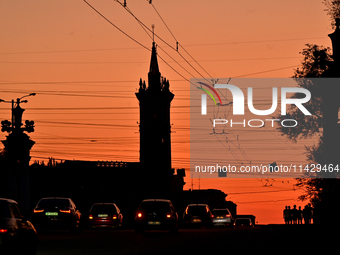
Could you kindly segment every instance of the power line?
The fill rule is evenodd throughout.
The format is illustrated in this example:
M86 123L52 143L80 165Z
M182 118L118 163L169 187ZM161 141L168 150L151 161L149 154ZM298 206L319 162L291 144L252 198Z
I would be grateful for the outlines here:
M25 54L40 54L59 53L67 53L86 52L103 51L107 51L126 50L130 50L141 49L138 47L119 47L121 48L117 48L99 49L83 49L81 50L77 49L67 50L59 50L41 51L37 51L19 52L0 52L0 55L6 55Z
M128 48L120 47L122 48L118 48L96 49L85 49L81 50L77 49L65 50L58 50L42 51L38 51L16 52L0 52L0 55L6 55L25 54L39 54L60 53L66 53L83 52L104 51L126 50L134 50L139 49L141 48L133 47L126 47ZM249 41L224 42L211 43L201 44L187 44L181 45L186 47L201 46L210 46L219 45L238 44L242 44L259 43L276 42L291 41L306 40L319 39L323 39L326 37L316 37L312 38L302 38L280 39L271 39L267 40Z
M99 15L109 23L126 36L141 46L149 51L152 51L147 47L143 45L143 44L139 42L129 35L122 30L112 22L103 15L95 8L85 0L82 0L90 7Z
M265 70L266 71L261 71L253 73L250 73L242 75L235 76L234 78L246 77L247 76L259 74L270 72L282 70L292 68L299 66L300 65L292 65L294 66L289 66L280 68Z
M275 39L263 40L245 41L226 42L212 43L193 44L184 45L187 46L204 46L221 45L240 44L260 43L277 42L291 41L306 40L321 39L325 39L325 37L314 37L310 38L300 38L282 39Z
M204 78L204 76L199 73L201 72L199 72L181 55L178 50L178 45L180 45L182 48L194 61L208 76L212 78L212 77L192 56L187 52L183 46L178 43L178 41L162 17L155 7L152 2L148 2L150 3L157 14L162 21L165 26L173 37L175 39L176 43L176 50L181 57L202 77Z
M236 203L239 204L258 204L269 203L273 203L287 201L295 201L298 199L291 198L290 199L286 199L270 200L254 201L238 202Z
M15 61L1 61L0 64L75 64L73 65L80 64L140 64L149 63L146 61L80 61L76 62L66 61L19 61L21 62ZM239 61L249 61L270 60L295 59L300 58L301 57L268 57L264 58L262 57L260 58L251 58L219 59L212 59L198 60L201 62L218 62ZM172 58L165 50L158 45L158 47L162 49L167 55L173 59L173 62L187 62L185 61L177 61ZM199 64L197 61L193 60L188 62L195 62ZM183 69L185 68L181 66Z
M190 63L182 54L178 52L178 50L173 47L159 36L155 33L139 19L133 14L131 10L117 0L114 1L118 2L121 6L123 6L126 11L135 18L136 21L159 39L173 50L177 51L178 53L187 64L192 68L203 78L205 78L197 69L193 67ZM158 55L158 57L164 61L170 68L183 78L186 79L183 75L182 75L165 61L165 60ZM149 35L148 32L147 34ZM189 81L188 78L187 80ZM145 32L145 29L144 30Z
M157 13L159 17L162 21L164 25L165 25L169 32L175 40L177 44L178 42L176 38L173 33L172 33L170 29L167 25L164 20L159 13L153 4L152 1L146 0L150 3L148 4L151 4L156 13Z
M140 20L134 15L130 9L123 5L117 0L113 0L115 1L122 5L125 10L132 16L136 19L135 20L151 33L168 46L174 50L176 50L176 49L164 40L153 31ZM102 13L101 16L103 16Z
M103 18L112 25L125 35L143 47L150 51L151 51L150 49L139 42L120 29L109 20L95 8L91 5L85 0L83 1L87 4L96 12ZM179 75L184 79L188 81L190 81L182 75L169 64L161 57L158 55L159 58L166 64L175 72ZM147 29L150 31L151 31L148 27L137 18L132 12L125 8L123 9L125 9L141 24ZM169 44L157 35L155 34L157 37L158 38L170 47L172 46ZM118 0L117 2L121 4Z

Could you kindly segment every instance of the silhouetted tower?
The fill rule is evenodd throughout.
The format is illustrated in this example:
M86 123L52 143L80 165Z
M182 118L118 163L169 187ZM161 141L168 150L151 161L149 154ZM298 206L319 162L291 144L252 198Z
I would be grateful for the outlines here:
M168 193L170 179L172 175L171 164L171 135L170 112L170 104L174 97L174 94L169 91L169 81L162 77L158 65L156 47L153 41L150 68L148 75L148 86L140 78L139 91L136 96L139 101L140 109L140 120L139 125L140 129L140 162L143 170L147 178L146 185L148 185L150 195L162 195Z

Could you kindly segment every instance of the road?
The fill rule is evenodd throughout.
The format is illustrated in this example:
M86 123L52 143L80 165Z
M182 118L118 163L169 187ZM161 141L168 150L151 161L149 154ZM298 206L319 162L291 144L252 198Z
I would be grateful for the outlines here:
M172 234L162 231L150 231L143 234L136 234L132 229L114 230L84 230L80 233L74 233L66 231L46 231L39 234L39 238L38 255L69 255L79 254L83 255L130 254L207 254L242 250L255 251L299 251L315 251L315 248L319 248L323 245L317 237L320 232L313 226L302 226L269 225L267 226L258 226L254 228L238 228L228 229L224 228L202 229L180 229L178 234Z

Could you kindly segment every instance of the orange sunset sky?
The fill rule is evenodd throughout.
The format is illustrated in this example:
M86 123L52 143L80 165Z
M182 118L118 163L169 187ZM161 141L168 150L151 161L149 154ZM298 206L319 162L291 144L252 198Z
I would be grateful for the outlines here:
M52 157L58 160L105 160L134 162L139 161L139 135L138 131L139 111L138 101L135 96L140 78L147 80L152 43L151 34L137 22L136 17L149 28L154 24L159 57L159 66L161 74L170 80L170 90L176 95L171 105L172 141L172 164L174 168L185 168L187 172L185 189L212 188L220 189L229 195L227 199L237 203L239 214L255 214L259 223L283 223L282 214L285 205L306 205L296 199L303 192L294 188L295 179L277 179L268 181L264 179L190 179L189 166L190 124L189 79L195 77L218 77L285 78L293 76L294 68L299 67L302 57L299 53L307 42L331 47L331 42L327 35L333 31L322 0L241 0L237 1L221 0L153 0L152 5L146 0L127 0L127 10L116 0L88 0L107 20L102 17L82 0L37 0L23 1L1 0L0 8L0 98L8 101L34 92L38 95L26 99L30 102L21 106L26 109L22 120L35 120L35 132L29 135L36 142L31 151L31 163ZM295 144L273 131L268 131L268 140L287 152L286 163L293 157L304 163L304 146L312 141L300 141ZM0 103L0 120L11 119L10 104ZM241 144L249 158L254 158L251 148L257 144ZM197 65L186 51L205 69ZM175 51L177 40L179 44L179 53ZM1 140L5 139L6 133L1 133ZM182 58L180 54L192 65L194 69ZM163 24L162 18L171 32ZM134 39L129 38L122 31Z

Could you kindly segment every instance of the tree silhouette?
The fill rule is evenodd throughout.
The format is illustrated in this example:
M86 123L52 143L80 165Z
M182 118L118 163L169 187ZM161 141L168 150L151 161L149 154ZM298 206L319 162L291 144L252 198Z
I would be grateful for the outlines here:
M327 9L326 8L327 13L331 18L332 22L331 23L332 27L335 28L335 23L336 19L340 18L340 0L325 0L322 2L326 5Z
M290 107L286 116L275 116L279 119L295 119L299 124L294 128L278 127L280 132L291 140L295 142L299 139L308 138L316 138L318 143L306 148L308 162L326 166L326 170L331 166L340 168L340 140L339 114L340 102L339 98L340 92L340 86L335 79L319 79L322 78L340 77L340 60L337 55L334 55L340 45L332 38L339 36L340 30L340 0L330 1L323 1L328 8L327 11L332 19L332 26L335 27L335 32L331 36L333 43L333 56L329 47L306 44L306 48L302 50L303 59L300 67L295 70L293 78L295 78L299 86L309 90L311 93L311 100L304 105L312 115L307 117L294 105ZM339 170L330 172L311 173L307 172L303 178L297 178L297 186L304 189L305 193L298 198L301 200L309 200L313 205L315 209L314 222L323 223L329 223L333 221L340 208L340 169ZM291 97L296 98L303 96L297 93Z
M284 135L294 142L300 139L313 138L318 138L318 144L306 148L308 161L312 163L324 163L322 158L323 136L325 125L325 119L329 110L327 103L329 100L327 99L331 93L332 88L322 82L318 82L315 78L330 77L334 63L330 53L330 48L322 46L318 46L313 44L306 44L306 46L300 54L304 55L300 67L296 69L293 78L295 78L300 87L307 89L311 92L311 100L304 104L306 108L312 115L308 116L304 115L295 105L291 105L285 116L278 115L274 118L282 119L295 119L299 124L293 128L286 128L282 126L278 127L278 130ZM296 98L301 97L300 93L296 93L291 97ZM333 106L334 109L339 108L340 104Z

